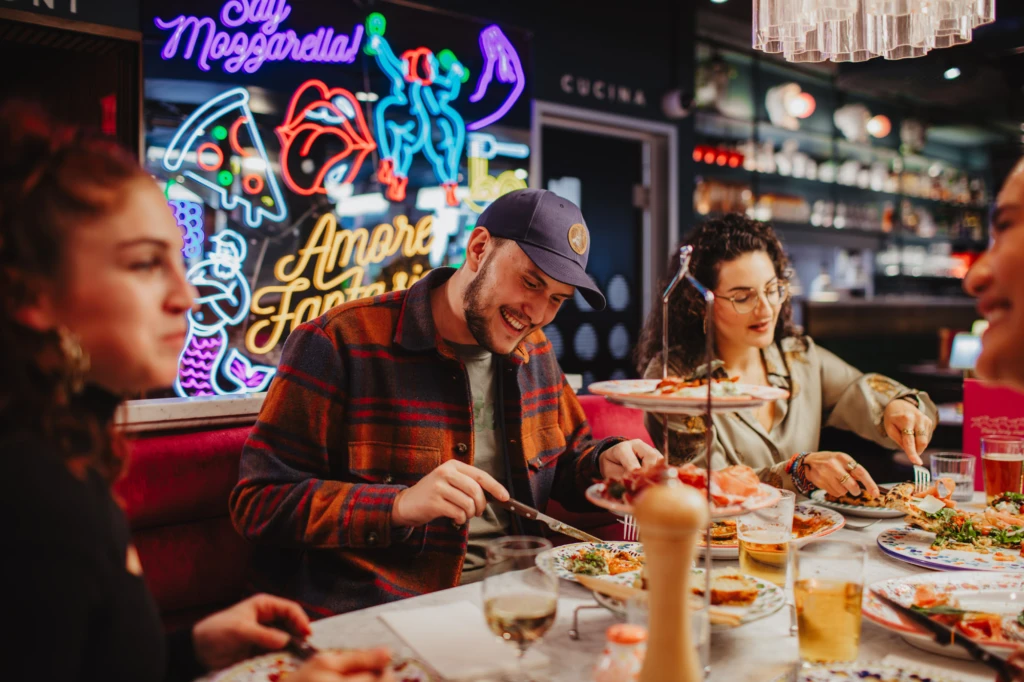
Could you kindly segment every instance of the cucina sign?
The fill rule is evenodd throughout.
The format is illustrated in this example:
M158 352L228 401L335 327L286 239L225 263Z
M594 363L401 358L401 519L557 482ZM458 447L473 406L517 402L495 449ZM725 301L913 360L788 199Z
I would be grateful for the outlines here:
M571 74L563 74L560 84L563 93L580 97L642 107L647 107L647 101L643 89L607 82L599 79L595 80Z

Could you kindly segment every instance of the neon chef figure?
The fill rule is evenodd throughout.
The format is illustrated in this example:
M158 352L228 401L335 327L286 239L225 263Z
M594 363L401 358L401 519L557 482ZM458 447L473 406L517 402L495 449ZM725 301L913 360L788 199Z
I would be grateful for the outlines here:
M393 201L403 201L406 195L409 170L414 156L421 151L430 162L435 175L445 191L446 204L457 207L456 189L460 162L465 144L466 128L462 117L450 104L458 97L462 83L468 80L470 74L450 50L444 50L436 56L428 48L422 47L403 52L399 59L383 36L386 24L383 16L375 12L367 20L368 39L365 50L376 58L378 65L391 81L391 93L380 100L375 109L375 122L381 156L377 178L388 187L386 196Z

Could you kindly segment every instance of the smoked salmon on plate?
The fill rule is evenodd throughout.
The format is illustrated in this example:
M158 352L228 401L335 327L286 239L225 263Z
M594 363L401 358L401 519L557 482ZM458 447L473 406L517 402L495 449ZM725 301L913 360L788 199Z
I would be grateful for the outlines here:
M627 514L631 513L633 503L646 489L667 479L674 478L706 495L709 486L707 472L702 468L690 463L675 467L662 462L656 465L637 469L620 478L611 478L591 486L586 492L588 500L597 505L616 512ZM711 472L710 483L711 509L712 516L733 516L774 504L780 498L778 489L760 482L754 470L748 466L737 465Z

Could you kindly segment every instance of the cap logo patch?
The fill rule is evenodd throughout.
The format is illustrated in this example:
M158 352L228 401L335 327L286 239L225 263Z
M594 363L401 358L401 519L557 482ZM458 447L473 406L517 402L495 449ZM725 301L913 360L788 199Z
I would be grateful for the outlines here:
M573 251L579 255L585 254L589 244L589 234L587 229L583 224L577 223L569 227L568 236L568 241Z

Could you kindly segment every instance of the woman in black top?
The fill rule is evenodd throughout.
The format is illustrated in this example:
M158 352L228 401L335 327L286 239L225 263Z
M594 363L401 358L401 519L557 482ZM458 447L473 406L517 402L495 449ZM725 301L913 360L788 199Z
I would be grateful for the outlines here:
M10 104L0 109L0 364L0 452L6 484L0 498L0 516L7 527L3 562L7 634L0 678L34 680L93 680L136 682L193 678L262 651L282 648L291 636L309 635L309 621L298 604L265 594L250 598L165 640L155 603L146 588L122 511L111 497L110 484L121 470L121 449L111 421L122 396L172 384L186 333L186 317L195 292L186 280L181 257L182 236L159 189L131 157L108 142L56 127L25 105ZM372 651L316 656L297 673L296 680L390 681L388 652Z

